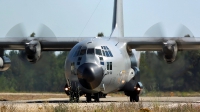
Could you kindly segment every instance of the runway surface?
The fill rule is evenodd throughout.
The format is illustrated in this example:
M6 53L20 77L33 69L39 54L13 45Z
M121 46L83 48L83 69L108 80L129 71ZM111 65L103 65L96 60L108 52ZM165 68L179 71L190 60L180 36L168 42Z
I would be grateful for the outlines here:
M108 96L107 98L101 98L99 103L94 102L88 103L85 101L85 97L81 97L79 103L73 103L69 102L69 98L55 98L43 99L23 100L5 101L0 101L0 109L2 110L3 107L8 108L15 107L15 109L20 110L29 111L33 111L36 109L42 109L48 107L54 107L58 106L62 104L69 106L73 106L81 108L88 107L100 106L104 106L108 105L113 104L119 105L123 103L124 104L129 104L129 97L112 97ZM189 104L199 106L200 104L200 97L140 97L140 102L138 103L134 103L135 105L140 106L143 108L149 108L147 109L155 108L153 107L157 104L159 104L159 106L166 106L170 108L172 108L176 106L181 105ZM27 110L24 110L25 109Z

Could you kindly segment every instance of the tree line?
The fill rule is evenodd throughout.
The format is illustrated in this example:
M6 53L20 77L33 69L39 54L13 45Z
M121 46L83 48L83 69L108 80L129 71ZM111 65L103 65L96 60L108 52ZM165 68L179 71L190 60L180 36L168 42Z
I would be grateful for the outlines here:
M11 60L11 67L7 70L8 71L0 72L0 91L17 92L60 92L64 90L64 86L66 83L66 81L64 73L64 60L65 60L68 53L69 52L62 52L56 56L54 52L43 52L40 60L34 64L32 64L26 60L26 58L20 55L20 52L16 51L12 51L10 52L9 52L8 56Z
M140 65L141 75L141 80L143 83L146 89L147 90L152 91L150 90L169 91L199 91L200 89L200 51L180 51L178 53L176 61L171 64L167 64L164 60L164 59L159 58L154 52L143 52L141 55L141 61Z
M7 54L11 61L11 66L8 70L4 72L0 72L0 91L3 92L63 92L63 89L66 82L64 71L64 65L66 57L69 52L61 52L57 55L53 52L43 52L40 60L34 64L29 63L25 58L20 55L20 52L16 51L11 51ZM148 91L156 90L163 91L199 91L200 87L200 69L199 71L200 65L200 51L187 51L183 52L179 52L177 58L175 62L171 64L167 64L164 60L160 58L153 52L142 52L141 54L140 69L141 81L144 85L145 89Z

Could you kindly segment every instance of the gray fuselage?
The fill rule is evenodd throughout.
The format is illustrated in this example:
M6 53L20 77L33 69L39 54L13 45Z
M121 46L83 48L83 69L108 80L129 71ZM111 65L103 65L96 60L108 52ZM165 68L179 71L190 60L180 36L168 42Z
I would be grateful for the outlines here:
M77 44L72 48L67 57L65 63L65 76L67 80L67 83L76 84L76 87L78 87L82 90L86 92L92 93L101 92L106 94L112 92L118 91L119 90L123 87L125 83L130 81L134 76L135 74L134 70L131 67L131 61L127 52L126 47L126 43L121 43L116 40L109 38L104 37L102 38L96 37L94 38L88 39L81 42ZM103 73L103 77L99 85L92 89L88 89L82 86L79 81L77 70L81 65L85 64L88 63L92 63L101 68L102 68ZM90 53L91 49L94 49L94 53ZM136 64L137 66L137 61Z

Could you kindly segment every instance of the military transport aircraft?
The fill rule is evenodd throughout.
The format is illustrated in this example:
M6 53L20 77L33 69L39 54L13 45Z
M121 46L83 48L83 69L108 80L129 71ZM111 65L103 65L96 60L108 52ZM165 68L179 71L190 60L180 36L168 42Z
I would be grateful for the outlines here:
M155 51L162 52L164 60L168 63L174 62L176 58L177 51L188 50L200 50L200 41L198 38L178 37L172 37L168 38L164 37L153 37L149 38L143 37L124 37L123 18L123 6L122 4L123 0L114 0L114 5L112 31L110 37L99 38L99 37L69 37L63 38L59 37L55 38L51 37L47 38L38 37L34 38L26 37L12 38L0 38L0 45L1 51L0 56L0 66L1 71L6 71L9 67L11 62L9 58L3 55L3 50L24 50L28 61L34 63L38 61L41 55L41 51L69 51L68 55L65 62L65 75L67 82L65 86L65 92L70 96L70 100L78 102L81 95L86 95L86 101L90 102L92 98L97 102L99 102L99 98L106 97L106 94L119 91L124 91L125 95L129 96L131 102L134 101L139 102L139 95L143 87L142 83L140 81L140 72L139 68L140 51Z

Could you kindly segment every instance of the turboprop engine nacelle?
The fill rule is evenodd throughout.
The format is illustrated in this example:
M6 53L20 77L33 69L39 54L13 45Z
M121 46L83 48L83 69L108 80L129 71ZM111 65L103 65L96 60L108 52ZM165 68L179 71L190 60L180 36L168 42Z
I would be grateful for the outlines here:
M38 61L41 55L41 45L39 41L35 40L31 40L31 41L26 43L25 46L26 57L29 62L34 63Z
M0 58L0 71L7 71L5 70L9 69L10 65L11 65L11 61L8 57L4 56L3 56L1 57Z
M162 47L163 56L164 60L168 63L171 63L175 61L177 53L178 50L176 41L172 40L168 40L167 42L163 42L163 49Z

